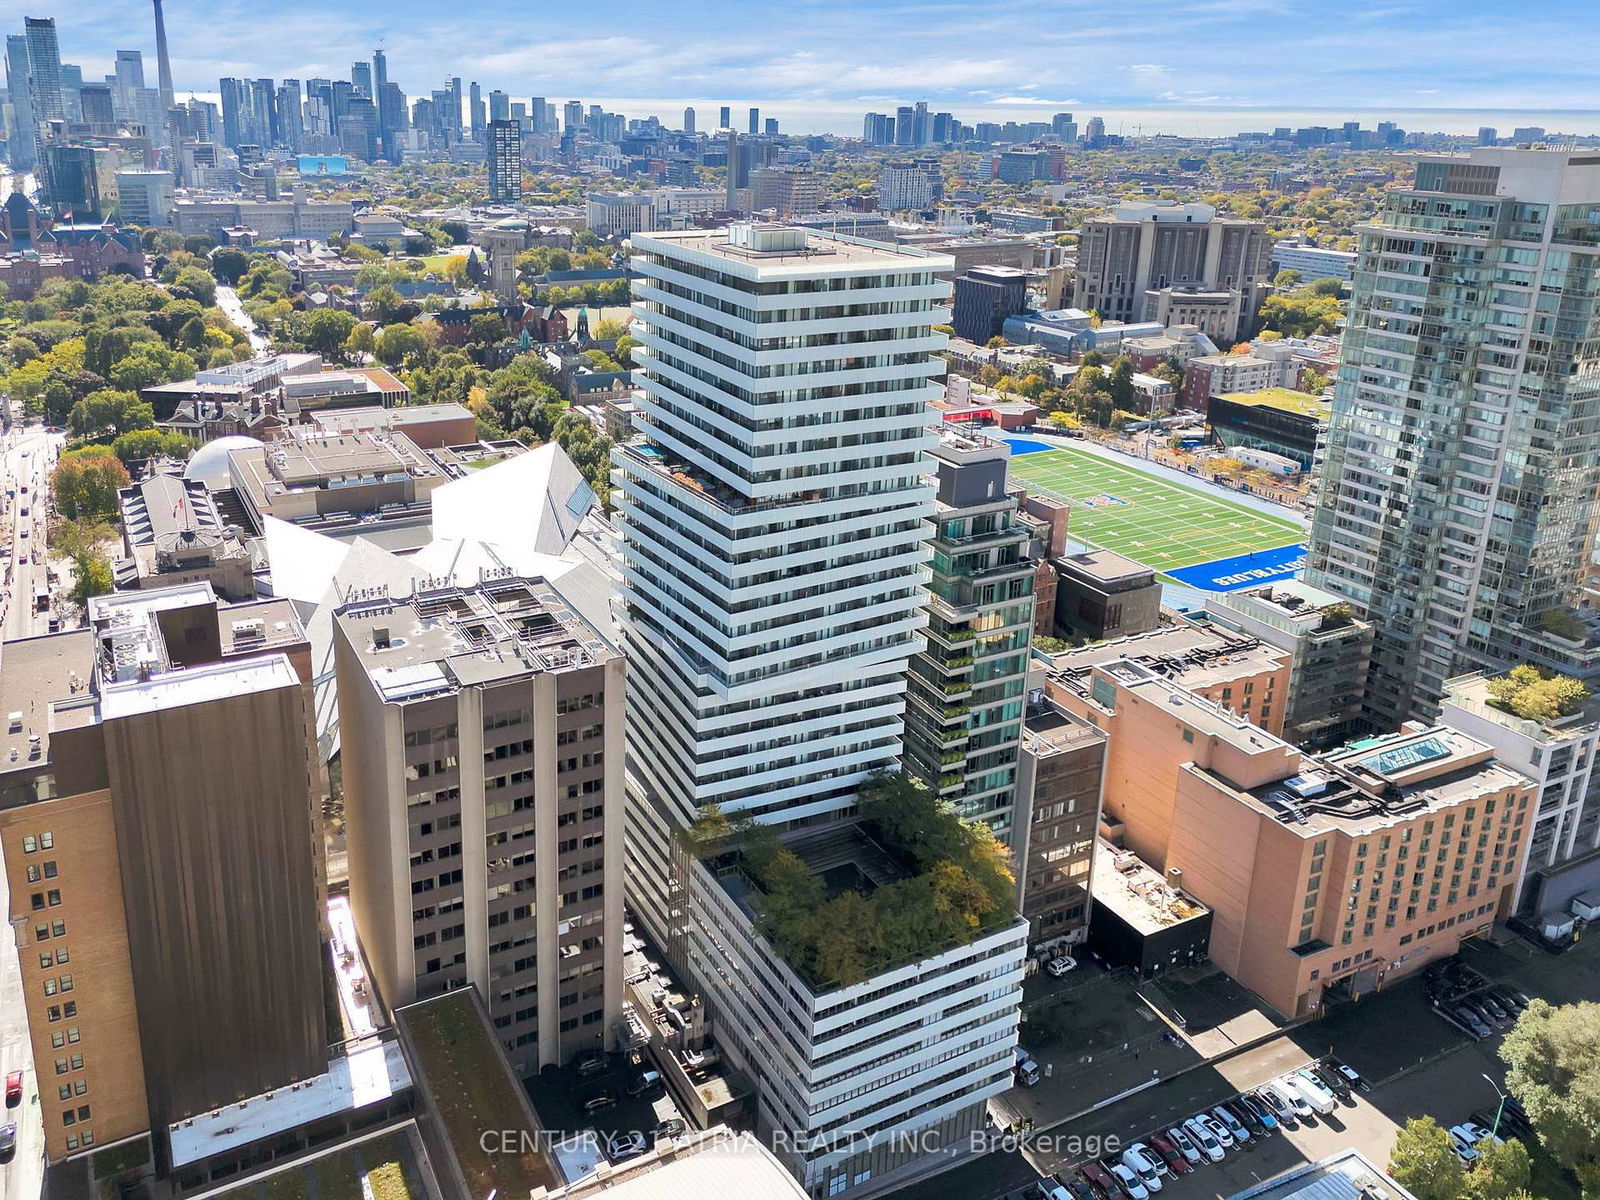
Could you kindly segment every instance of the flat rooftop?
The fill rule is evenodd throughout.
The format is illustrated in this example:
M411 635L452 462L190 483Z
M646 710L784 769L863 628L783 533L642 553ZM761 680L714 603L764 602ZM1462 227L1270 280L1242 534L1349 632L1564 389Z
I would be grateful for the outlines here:
M1025 718L1023 730L1023 746L1038 759L1104 743L1107 737L1101 730L1053 706L1029 709Z
M403 598L385 595L354 598L337 612L334 620L361 654L361 661L378 692L389 703L403 703L469 686L541 672L577 669L602 663L616 652L550 581L508 575L468 588L453 586L422 590Z
M140 714L168 710L281 688L300 686L300 679L284 655L274 655L195 666L147 679L137 679L104 684L100 691L100 711L102 719L108 721Z
M1068 573L1097 584L1136 583L1146 578L1153 581L1154 569L1113 551L1096 549L1060 556L1052 561Z
M1331 411L1331 403L1312 394L1285 388L1268 388L1256 391L1222 393L1221 398L1231 403L1246 406L1274 408L1297 415L1315 418L1327 417Z
M648 253L655 249L687 251L722 260L737 273L752 277L773 275L800 276L822 273L853 271L875 267L902 271L915 269L953 271L955 259L903 246L898 247L845 235L787 226L756 225L743 227L753 231L747 244L737 244L730 238L741 237L739 225L723 229L641 233L632 238L636 251Z
M1087 687L1087 678L1094 667L1125 660L1136 662L1160 675L1190 687L1203 687L1282 666L1286 660L1283 653L1250 636L1242 635L1215 624L1207 625L1187 621L1127 637L1094 643L1050 656L1050 671L1072 687Z
M1304 756L1297 775L1238 793L1245 803L1303 837L1314 837L1331 830L1364 834L1511 789L1530 786L1526 777L1497 761L1490 746L1446 725L1361 740L1319 759Z
M58 728L76 728L95 720L90 684L95 665L96 639L91 630L78 630L6 642L0 654L0 708L6 719L5 732L0 745L0 774L38 769L48 764L50 735ZM58 710L57 702L70 700L75 702Z
M327 1073L172 1125L169 1132L174 1167L243 1147L320 1119L355 1110L389 1098L411 1087L411 1077L399 1042L391 1040L366 1043L333 1060Z
M1162 875L1129 851L1119 850L1103 840L1097 840L1091 882L1093 904L1108 908L1139 933L1146 935L1205 915L1209 909L1183 892L1169 885Z
M535 1192L532 1200L582 1200L603 1195L608 1200L740 1200L804 1200L809 1195L757 1138L721 1127L662 1142L646 1155L615 1165L603 1165L596 1174L550 1193Z
M1414 1196L1371 1160L1354 1148L1348 1148L1319 1161L1294 1168L1231 1196L1228 1200L1417 1200Z

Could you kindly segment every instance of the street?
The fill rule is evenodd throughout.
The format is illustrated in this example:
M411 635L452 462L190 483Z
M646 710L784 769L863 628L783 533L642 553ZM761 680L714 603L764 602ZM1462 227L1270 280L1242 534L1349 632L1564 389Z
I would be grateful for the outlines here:
M40 425L24 426L18 421L0 444L0 484L6 493L0 514L0 575L6 584L0 594L0 636L6 641L47 631L47 615L35 612L34 591L47 583L45 541L49 467L65 438L50 434ZM5 1111L3 1121L17 1124L15 1157L0 1169L0 1200L38 1200L43 1180L43 1139L37 1080L33 1067L15 938L0 938L0 1075L19 1069L25 1074L22 1104ZM11 913L6 875L0 871L0 906ZM0 670L4 664L4 645L0 640Z
M220 285L216 288L216 303L219 309L241 330L249 337L252 350L258 354L265 354L270 348L270 341L266 336L258 331L253 321L244 311L238 295L231 287Z
M0 455L0 477L5 487L4 514L0 519L0 575L4 580L0 633L6 641L47 633L49 612L37 611L36 596L41 588L48 588L48 552L45 541L48 522L48 478L54 459L65 439L63 435L47 433L42 425L23 426L19 421L5 437Z

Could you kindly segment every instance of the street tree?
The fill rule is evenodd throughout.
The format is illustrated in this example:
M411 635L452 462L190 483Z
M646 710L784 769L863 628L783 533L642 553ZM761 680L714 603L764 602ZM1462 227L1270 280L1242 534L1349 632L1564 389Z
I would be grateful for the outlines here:
M1446 1130L1431 1116L1409 1119L1397 1134L1390 1155L1390 1174L1419 1200L1461 1200L1465 1182L1464 1170Z
M1507 1088L1522 1104L1543 1145L1557 1161L1576 1175L1586 1197L1600 1196L1600 1003L1588 1001L1556 1007L1536 997L1504 1040L1498 1053L1508 1067Z

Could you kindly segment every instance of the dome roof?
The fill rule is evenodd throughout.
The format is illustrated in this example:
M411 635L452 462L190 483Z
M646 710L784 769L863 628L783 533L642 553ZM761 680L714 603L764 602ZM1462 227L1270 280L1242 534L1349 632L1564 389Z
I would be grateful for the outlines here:
M234 435L215 439L197 449L186 464L183 475L186 480L200 481L213 491L226 489L232 486L229 455L236 450L261 447L263 443L257 439L240 435Z
M530 228L528 220L513 215L494 222L491 228L506 230L526 230Z

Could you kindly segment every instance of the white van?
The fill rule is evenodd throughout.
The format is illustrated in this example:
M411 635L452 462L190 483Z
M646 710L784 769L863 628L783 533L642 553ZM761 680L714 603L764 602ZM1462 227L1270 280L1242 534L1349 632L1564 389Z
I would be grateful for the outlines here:
M1014 1049L1015 1061L1014 1076L1018 1085L1026 1087L1036 1086L1042 1076L1038 1065L1023 1048L1017 1045Z
M1337 1105L1334 1095L1330 1091L1304 1071L1296 1071L1285 1077L1287 1081L1317 1113L1325 1115L1334 1111Z

